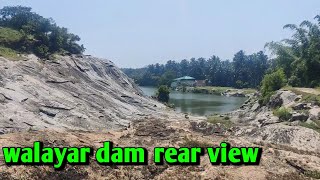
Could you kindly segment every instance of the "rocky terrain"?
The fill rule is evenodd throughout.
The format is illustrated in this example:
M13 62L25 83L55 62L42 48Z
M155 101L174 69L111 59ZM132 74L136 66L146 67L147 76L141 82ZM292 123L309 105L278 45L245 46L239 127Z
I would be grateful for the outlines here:
M146 98L131 80L126 76L110 61L102 60L88 56L75 57L61 56L56 58L56 60L49 60L43 61L32 55L27 57L26 56L24 61L11 61L0 57L0 134L31 129L35 130L48 128L53 129L96 130L101 130L121 128L129 126L130 120L144 114L155 114L162 112L157 110L165 107L161 104Z
M220 123L210 123L203 117L186 116L178 114L159 103L143 95L133 82L118 69L111 61L98 59L88 56L59 56L54 60L41 60L33 56L26 56L23 61L11 61L0 57L0 133L0 146L31 146L34 141L43 141L45 146L89 146L95 149L102 146L103 141L113 141L116 146L141 146L146 148L152 153L153 148L161 146L166 147L218 146L221 141L228 141L233 146L254 146L263 147L262 159L259 166L212 166L207 156L201 157L201 164L197 166L177 166L169 165L157 166L152 163L151 154L148 166L100 166L92 159L89 166L67 166L63 171L56 171L50 166L6 166L3 162L3 156L0 152L0 179L174 179L305 179L320 178L320 133L315 129L304 127L300 123L312 124L316 125L319 119L319 105L311 102L305 102L301 96L289 91L278 91L266 106L259 106L256 96L252 96L240 109L221 116L232 123L230 127ZM285 120L274 115L274 109L284 107L292 109L290 118Z

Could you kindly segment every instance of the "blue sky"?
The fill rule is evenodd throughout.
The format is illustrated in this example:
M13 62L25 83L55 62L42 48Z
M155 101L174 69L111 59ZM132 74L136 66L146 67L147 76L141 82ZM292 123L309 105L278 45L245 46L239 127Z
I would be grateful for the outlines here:
M23 5L32 7L34 11L46 17L51 17L61 26L65 26L72 32L79 35L87 49L86 53L109 59L121 67L142 67L148 64L159 62L164 63L168 60L176 60L189 59L193 57L203 57L207 58L213 55L217 55L223 59L232 59L234 54L241 49L248 53L252 53L263 49L266 42L277 41L290 36L290 31L281 29L285 24L292 23L298 24L305 19L312 20L315 15L320 14L320 0L308 0L304 1L298 0L228 0L219 1L209 0L160 0L156 1L146 0L93 0L89 1L79 0L0 0L0 7L8 5Z

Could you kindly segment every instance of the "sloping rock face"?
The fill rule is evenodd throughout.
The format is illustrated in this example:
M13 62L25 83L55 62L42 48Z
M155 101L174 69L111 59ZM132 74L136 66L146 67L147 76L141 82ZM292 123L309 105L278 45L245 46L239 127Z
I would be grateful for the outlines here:
M302 101L301 95L298 95L290 91L283 90L279 90L271 97L269 103L265 106L260 106L256 104L257 100L257 97L251 97L242 109L229 113L230 118L238 125L238 128L233 131L234 135L239 136L245 136L254 141L261 141L289 146L293 148L318 154L319 157L320 147L320 133L315 129L319 127L315 122L319 120L318 112L319 108L317 105L311 105L311 103L307 103ZM274 115L273 111L280 107L288 110L292 117L286 120L281 120ZM300 124L312 124L305 127ZM314 128L307 128L312 127Z
M87 56L60 56L55 60L41 60L34 56L30 55L23 61L11 61L0 57L0 134L16 131L31 129L42 129L46 128L55 129L72 129L93 130L114 129L129 126L130 120L142 114L156 114L157 110L165 106L143 96L142 93L136 85L110 61Z

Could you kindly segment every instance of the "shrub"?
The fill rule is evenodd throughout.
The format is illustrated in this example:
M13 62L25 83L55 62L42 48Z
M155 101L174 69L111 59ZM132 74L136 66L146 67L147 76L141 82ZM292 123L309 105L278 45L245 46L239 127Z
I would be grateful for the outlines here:
M15 43L17 43L22 40L23 35L19 31L11 29L12 28L6 28L0 27L0 45L5 45L10 46L10 47L15 45Z
M309 171L304 172L304 175L308 177L310 177L316 179L320 179L320 171L313 171L307 170Z
M18 59L17 52L9 48L1 47L0 45L0 56L11 59Z
M42 58L47 57L48 57L49 53L49 48L48 47L44 45L41 45L35 48L35 54L40 57Z
M161 102L163 102L167 103L169 101L169 97L170 91L168 87L169 86L163 85L161 85L158 89L157 95L157 99Z
M275 116L279 117L280 120L287 121L292 117L292 115L289 110L289 109L282 107L279 108L274 110L273 113Z
M262 81L261 89L262 96L259 101L260 104L264 105L268 102L274 91L278 90L285 86L286 84L286 77L284 72L282 69L278 69L278 70L270 74L265 75L263 80Z
M271 97L274 93L275 92L270 92L268 93L267 93L263 95L259 98L258 103L261 105L265 105L269 102Z

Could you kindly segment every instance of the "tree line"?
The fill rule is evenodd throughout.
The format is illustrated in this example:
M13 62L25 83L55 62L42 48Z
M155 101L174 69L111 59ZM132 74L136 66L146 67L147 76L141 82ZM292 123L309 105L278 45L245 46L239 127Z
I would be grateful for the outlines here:
M235 54L232 61L226 60L222 60L217 56L212 56L208 59L202 58L192 58L189 60L184 59L178 62L170 60L165 64L151 64L144 68L133 69L131 68L123 69L125 73L136 81L140 86L149 86L170 85L171 81L175 78L183 76L191 76L198 80L207 80L208 85L219 86L225 86L241 88L258 87L265 73L269 66L268 61L268 57L261 51L253 54L247 55L241 50Z
M283 27L286 29L288 28L294 31L291 38L283 40L279 42L272 42L266 43L265 48L269 49L272 53L270 58L261 51L247 56L243 50L236 53L232 60L222 60L217 56L213 56L207 59L203 58L192 58L189 60L184 59L179 62L170 60L165 64L152 64L142 68L135 69L129 68L123 69L125 73L136 81L140 86L149 86L170 85L172 79L183 76L188 75L200 80L207 80L208 85L217 86L226 86L238 88L261 88L264 95L268 97L276 90L286 85L297 87L320 87L320 17L319 15L314 18L316 22L307 21L303 21L300 25L288 24Z
M274 93L277 90L287 85L295 87L310 87L312 88L320 86L320 17L319 15L314 18L317 22L313 23L305 20L300 25L290 24L285 25L284 28L290 28L294 33L290 39L285 39L280 42L270 42L265 45L272 51L275 58L271 59L273 65L270 68L270 73L266 74L262 80L260 89L261 95L259 102L261 104L267 104L270 98Z
M68 28L60 27L50 18L45 18L34 12L32 12L32 8L28 7L18 6L7 6L0 9L0 29L1 33L0 40L0 46L13 49L13 50L24 53L33 53L41 57L47 57L51 54L56 53L65 53L78 54L82 53L85 49L83 45L79 45L80 37L77 35L68 32Z

